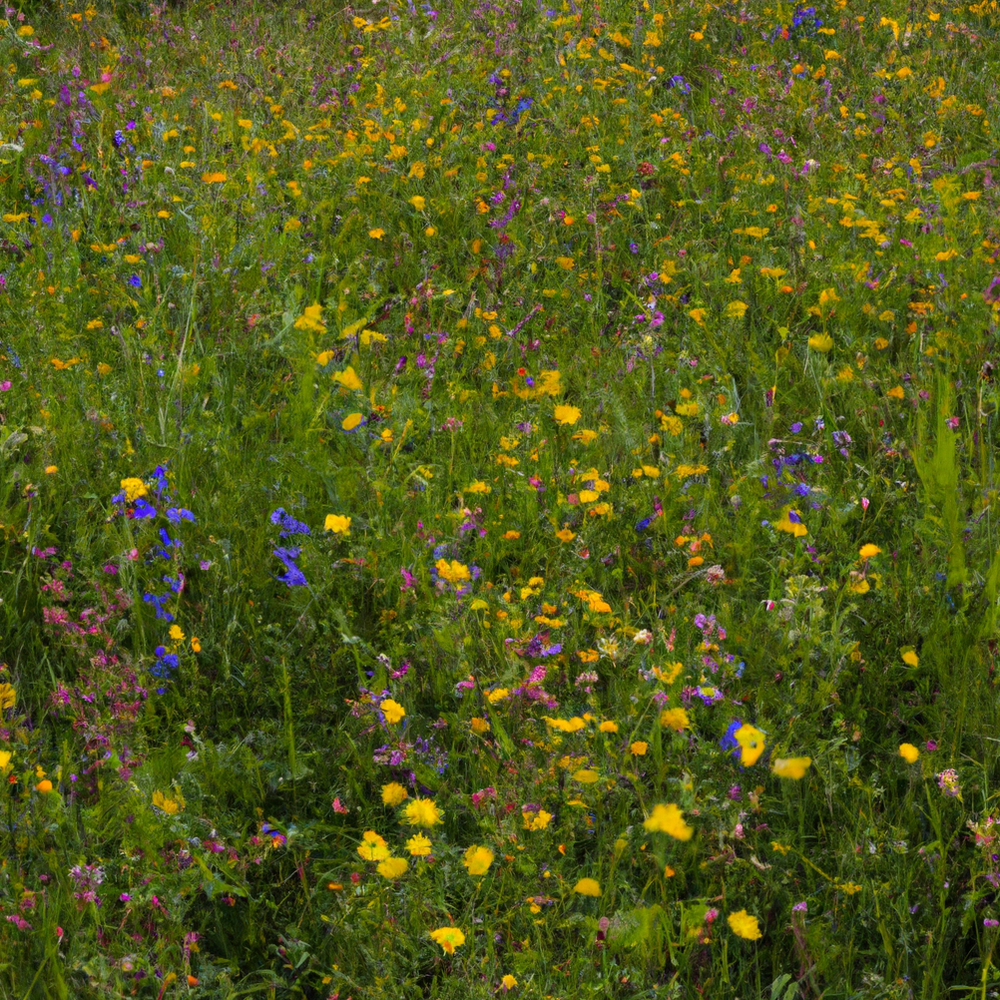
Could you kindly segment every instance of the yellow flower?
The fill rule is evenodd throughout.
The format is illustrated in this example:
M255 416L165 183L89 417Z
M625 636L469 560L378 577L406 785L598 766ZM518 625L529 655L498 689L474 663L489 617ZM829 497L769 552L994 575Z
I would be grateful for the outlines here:
M583 784L595 784L599 779L599 773L592 769L579 769L572 774L573 779Z
M380 861L389 857L390 852L386 842L377 832L369 830L363 834L361 845L357 848L357 852L361 858L367 861Z
M447 954L453 954L456 948L464 944L466 938L463 932L459 928L450 926L436 929L429 932L433 940L440 945Z
M527 812L523 812L522 817L524 829L532 831L543 830L547 828L553 817L552 814L543 809L539 809L536 813Z
M737 300L731 302L727 305L725 315L729 318L742 318L747 311L748 307L746 303Z
M912 649L907 649L901 653L903 662L912 667L917 667L919 664L919 658L917 653Z
M415 195L409 199L410 204L418 211L423 212L426 205L425 198L420 195Z
M383 804L390 807L394 807L400 804L408 797L408 793L404 786L397 782L391 782L382 786L381 795Z
M372 239L381 240L385 233L384 229L378 228L374 228L369 231L369 235Z
M801 520L792 520L791 515L794 514L796 518L800 517L799 513L788 508L784 513L779 521L773 523L774 529L791 534L796 538L804 536L808 534L808 530Z
M762 937L757 918L751 915L744 909L731 914L727 918L730 927L737 936L749 940L757 940Z
M680 464L675 468L674 473L677 477L682 479L704 474L708 471L708 467L703 464L696 465Z
M442 822L440 811L434 801L430 799L418 798L410 802L403 810L405 823L410 826L431 827Z
M812 764L810 756L793 758L780 758L773 761L771 769L774 774L780 777L795 780L800 780Z
M465 492L481 494L489 494L491 491L491 487L483 481L476 481L465 488Z
M0 773L6 773L9 767L13 752L4 750L5 751L0 751Z
M125 492L125 496L126 502L130 503L139 498L147 495L148 489L141 479L132 477L120 480L120 486Z
M431 842L424 834L416 834L407 841L405 846L412 856L421 857L430 855L432 848Z
M682 812L676 804L656 804L650 815L644 822L643 827L648 831L665 833L676 839L684 841L691 839L694 829L684 821Z
M35 785L36 790L44 794L51 792L53 788L52 781L45 779Z
M636 741L630 744L630 754L637 756L643 756L647 753L648 747L648 743L644 741Z
M403 858L389 857L379 863L376 870L381 875L387 879L396 879L402 876L407 870L409 866L408 861Z
M861 559L866 560L880 554L882 550L876 545L870 543L862 546L859 551L859 555Z
M913 744L907 743L902 743L899 747L899 755L908 763L913 764L918 760L920 751Z
M331 531L337 534L350 535L351 517L342 515L328 514L325 519L324 526L324 531Z
M46 474L54 474L58 472L58 466L53 464L46 466L44 470Z
M336 372L331 376L333 380L349 390L359 391L363 389L363 383L352 366L350 366L342 372Z
M607 733L617 733L619 729L617 723L611 720L604 720L599 726L599 731Z
M594 897L601 897L601 890L598 881L591 878L582 878L575 885L573 891L579 894Z
M834 344L833 338L827 333L812 335L807 342L810 348L820 353L828 353L832 348Z
M673 708L671 709L665 709L661 714L659 720L661 727L673 729L679 733L690 727L690 722L688 714L684 708Z
M510 990L519 983L512 974L507 974L502 977L501 982L502 985L505 990Z
M154 791L152 798L152 804L166 813L170 815L176 814L179 809L179 803L172 799L166 797L162 791Z
M470 726L474 733L481 735L490 731L491 727L489 722L485 719L481 717L474 717L470 719Z
M202 174L202 181L207 184L218 183L223 183L227 181L227 176L225 172L206 172Z
M316 303L307 307L304 311L303 315L296 319L294 326L297 329L320 333L326 332L326 327L321 318L323 307L320 303Z
M456 585L463 581L471 580L471 575L467 566L455 560L449 561L443 558L435 562L435 568L440 578L453 585Z
M562 404L554 407L553 416L558 424L564 426L572 426L578 421L581 415L581 409L571 405Z
M733 737L741 748L741 765L746 766L753 766L763 752L765 747L765 734L754 726L743 724L734 732Z
M563 542L570 542L576 537L574 532L573 532L567 528L564 528L556 533L555 537Z
M5 710L14 706L16 701L16 690L10 683L4 682L0 684L0 711Z
M406 714L405 709L395 701L391 699L386 699L380 703L379 707L389 725L394 725L401 721Z
M479 876L485 874L494 860L494 855L492 851L485 847L473 845L464 854L463 864L471 876Z
M364 423L365 419L361 413L355 412L345 417L341 424L343 430L348 432L352 431L360 425Z

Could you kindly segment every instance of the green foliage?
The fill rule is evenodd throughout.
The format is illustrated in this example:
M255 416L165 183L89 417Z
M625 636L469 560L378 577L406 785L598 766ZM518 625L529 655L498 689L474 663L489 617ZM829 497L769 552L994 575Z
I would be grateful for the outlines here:
M0 25L0 764L5 790L0 806L0 996L199 998L615 997L930 998L996 994L998 717L995 666L1000 559L994 474L998 314L993 51L997 5L719 4L415 4L121 3L14 5Z

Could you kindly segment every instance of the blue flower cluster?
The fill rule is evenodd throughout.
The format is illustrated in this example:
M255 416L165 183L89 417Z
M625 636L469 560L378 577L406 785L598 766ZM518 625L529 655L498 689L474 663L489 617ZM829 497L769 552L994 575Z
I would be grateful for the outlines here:
M135 520L153 521L159 516L161 508L168 522L172 525L195 521L195 515L186 508L174 506L166 468L159 464L150 476L143 480L147 488L153 490L154 502L150 502L146 497L137 497L129 503L125 489L111 498L118 507L116 514ZM168 624L175 621L174 604L185 586L185 576L179 568L171 572L164 572L159 581L167 587L162 593L149 589L143 595L143 601L154 608L156 618ZM157 532L159 543L154 545L145 562L152 567L161 562L169 564L172 570L182 547L182 541L171 536L166 527L160 527ZM153 676L166 682L180 665L177 653L168 652L165 646L159 644L155 649L156 661L149 671ZM165 688L159 686L157 693L164 694Z
M302 571L295 561L301 553L301 546L279 546L274 548L272 554L282 562L286 571L275 578L289 587L309 585ZM277 508L270 516L271 523L280 526L279 538L284 539L300 536L311 536L311 530L309 526L291 516L282 508Z
M823 25L823 21L816 14L815 6L796 8L790 26L777 25L769 38L772 42L779 38L788 39L794 36L801 37L815 34Z

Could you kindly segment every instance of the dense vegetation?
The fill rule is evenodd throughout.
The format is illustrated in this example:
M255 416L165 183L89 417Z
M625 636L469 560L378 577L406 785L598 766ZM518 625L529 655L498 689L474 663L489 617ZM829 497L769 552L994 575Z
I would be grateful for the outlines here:
M15 3L0 21L0 760L6 788L0 808L0 996L23 999L80 997L531 998L893 998L998 995L1000 716L995 670L999 571L995 458L1000 230L995 131L1000 16L995 3L758 3L373 0L356 3Z

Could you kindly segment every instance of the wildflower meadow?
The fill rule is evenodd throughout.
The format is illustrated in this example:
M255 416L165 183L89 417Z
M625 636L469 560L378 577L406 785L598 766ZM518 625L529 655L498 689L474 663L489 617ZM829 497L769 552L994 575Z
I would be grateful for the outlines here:
M0 997L23 1000L304 998L310 1000L665 998L835 1000L1000 997L1000 506L995 464L1000 396L1000 180L996 180L1000 11L996 2L677 0L214 0L5 0L0 22Z

